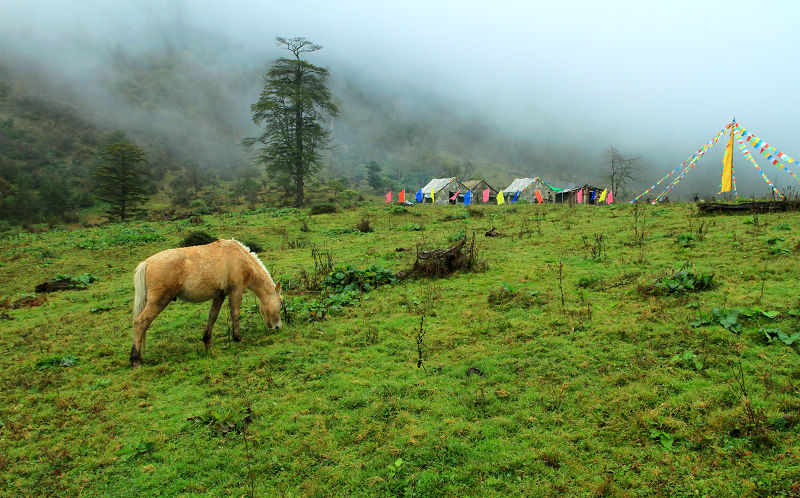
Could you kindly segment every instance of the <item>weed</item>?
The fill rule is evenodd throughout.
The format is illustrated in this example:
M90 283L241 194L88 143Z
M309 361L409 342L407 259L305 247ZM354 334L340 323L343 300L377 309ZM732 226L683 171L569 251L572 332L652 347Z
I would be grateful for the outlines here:
M331 203L319 203L311 206L309 210L309 214L312 215L327 214L336 213L338 210L335 204Z
M202 231L197 232L193 232L188 235L183 239L179 245L179 247L186 247L202 245L209 244L219 239L207 233Z
M691 327L699 327L709 325L717 324L730 331L736 333L740 333L742 325L738 320L740 309L727 309L713 308L709 313L700 313L697 319L691 322Z
M651 428L649 438L658 441L664 448L670 451L674 451L674 444L676 439L674 435L659 429Z
M219 435L224 435L233 432L242 432L252 421L252 413L250 407L219 407L212 409L201 415L192 417L188 419L202 425L207 426L212 433Z
M140 439L138 443L126 445L115 454L123 461L149 453L155 449L155 442L147 442L143 439Z
M686 292L692 292L712 289L714 285L712 274L696 274L690 271L683 270L675 273L670 276L653 282L650 288L653 293L658 294L682 294Z
M338 293L346 291L357 291L368 292L373 288L377 288L382 285L394 283L397 279L394 272L390 269L382 267L378 265L372 265L365 269L361 270L349 265L345 267L339 267L333 268L323 280L321 286L333 293Z
M591 237L583 235L581 236L586 252L584 259L589 259L593 261L600 261L605 260L606 256L605 247L605 235L601 233L599 234L595 234Z
M697 355L691 350L687 350L682 354L673 356L670 361L673 363L679 363L687 367L694 367L695 370L702 370L704 365Z
M370 223L370 219L369 215L363 215L358 223L357 222L356 228L359 232L364 233L368 233L373 231Z
M685 233L677 235L675 243L677 244L682 248L692 248L696 246L697 239L693 233Z
M461 213L455 214L448 214L441 219L440 221L445 222L468 219L467 218L469 217L469 213L470 212L466 211Z
M145 227L139 228L130 228L121 230L119 233L108 236L103 241L112 246L116 245L137 246L143 245L147 243L161 241L165 240L165 237L152 228Z
M454 243L459 241L465 238L466 237L466 233L464 229L459 229L458 231L449 235L447 239L449 243Z
M400 228L401 230L408 231L422 231L423 229L421 225L411 223L413 224L410 224Z
M70 367L75 366L78 362L78 358L73 355L70 354L62 356L55 356L37 361L35 366L37 370L42 370L60 367Z
M498 287L490 289L487 300L490 305L497 306L504 306L510 308L521 308L526 309L534 307L538 304L538 292L526 290L517 290L505 282L501 282Z
M404 206L398 205L392 205L386 209L390 214L395 215L399 215L406 214L410 211Z

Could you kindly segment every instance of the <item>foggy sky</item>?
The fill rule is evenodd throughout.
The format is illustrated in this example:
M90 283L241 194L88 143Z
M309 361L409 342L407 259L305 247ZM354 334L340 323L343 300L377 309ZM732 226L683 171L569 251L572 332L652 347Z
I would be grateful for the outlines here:
M427 95L464 108L471 115L522 139L533 136L555 143L575 143L600 153L607 144L645 156L653 167L644 182L653 183L718 132L732 117L790 155L800 156L800 139L798 76L800 4L794 2L686 1L656 2L629 1L491 2L482 1L392 2L325 1L263 2L251 1L169 0L109 1L7 0L0 3L0 52L5 60L35 61L67 84L83 82L102 72L114 48L121 47L133 54L172 44L181 48L193 37L218 44L232 65L246 64L261 73L280 53L274 44L274 36L304 36L325 48L307 57L313 63L329 67L333 73L356 75L366 85L389 92ZM738 156L737 183L748 190L763 190L763 183ZM711 181L718 176L722 144L706 156L696 169ZM256 100L259 79L236 100L247 119L247 104ZM225 76L226 65L200 49L194 56L215 61L209 71ZM786 185L788 176L761 161L761 166L772 179Z

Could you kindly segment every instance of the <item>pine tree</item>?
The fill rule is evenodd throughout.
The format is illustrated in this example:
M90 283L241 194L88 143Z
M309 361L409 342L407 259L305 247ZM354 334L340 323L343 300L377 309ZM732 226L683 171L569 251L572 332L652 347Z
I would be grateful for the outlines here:
M95 172L97 194L98 198L108 203L105 213L110 219L119 219L124 221L142 210L138 207L148 199L147 171L142 167L145 162L145 152L123 137L107 146L104 150L102 156L102 161Z
M327 86L328 70L317 66L299 58L302 53L313 52L323 48L303 38L286 39L277 37L276 44L290 51L295 58L279 58L264 76L265 85L260 95L259 101L251 106L254 123L265 128L261 135L244 139L243 144L250 147L261 143L259 159L273 178L289 178L294 185L295 205L299 207L304 205L304 185L306 180L321 169L321 150L325 148L330 138L330 133L322 127L321 122L329 116L334 117L338 115L338 109Z

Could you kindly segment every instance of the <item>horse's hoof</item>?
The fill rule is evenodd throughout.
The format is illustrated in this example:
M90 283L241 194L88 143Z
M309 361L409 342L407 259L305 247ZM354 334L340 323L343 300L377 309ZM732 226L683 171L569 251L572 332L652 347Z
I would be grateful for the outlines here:
M137 369L141 368L141 362L137 361L135 362L131 362L131 369Z

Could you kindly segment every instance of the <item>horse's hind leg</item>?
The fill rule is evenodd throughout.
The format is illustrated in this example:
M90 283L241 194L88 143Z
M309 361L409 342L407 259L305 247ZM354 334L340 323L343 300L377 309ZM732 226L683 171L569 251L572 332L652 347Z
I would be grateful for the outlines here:
M232 337L234 341L239 342L241 341L240 324L239 325L240 311L243 291L235 289L229 293L228 300L232 325Z
M213 326L217 318L225 298L224 294L220 293L219 295L213 298L212 305L209 314L207 326L203 338L207 353L211 351L212 333Z
M153 299L148 299L144 308L134 322L133 337L133 343L130 356L130 360L132 368L137 368L141 365L146 333L152 322L169 303L173 299L169 296L163 296Z

